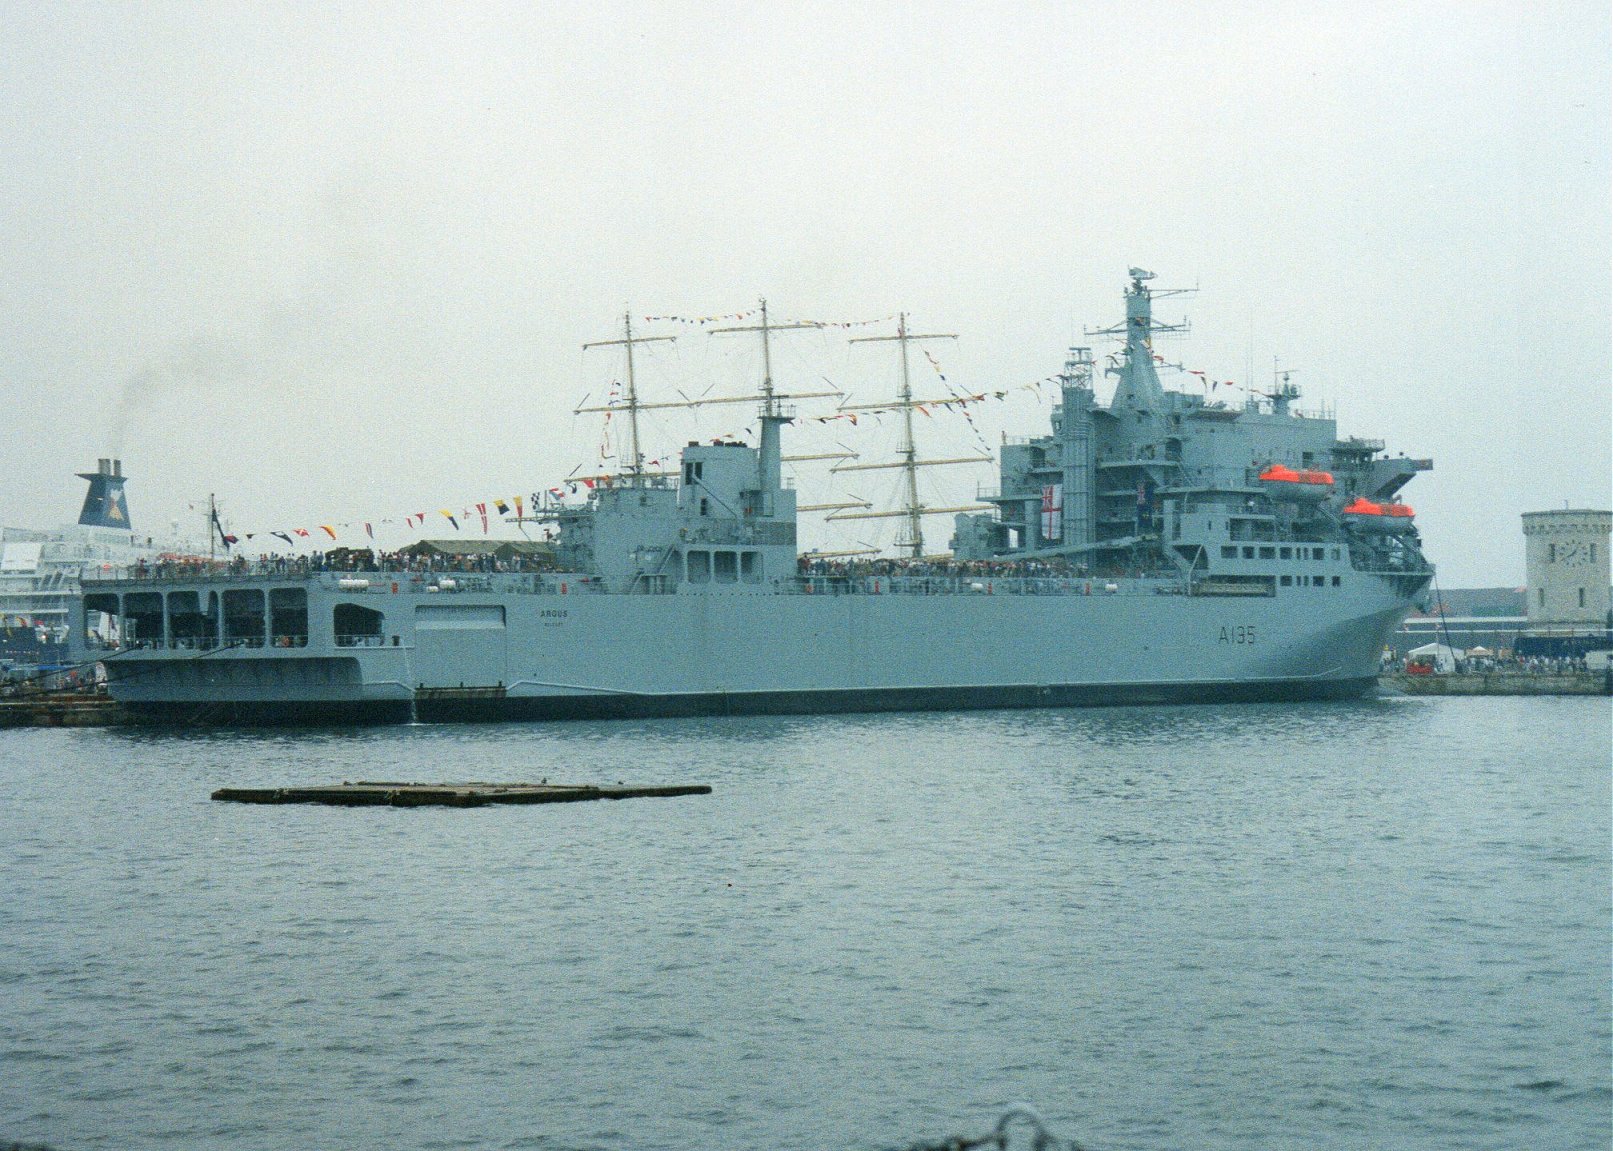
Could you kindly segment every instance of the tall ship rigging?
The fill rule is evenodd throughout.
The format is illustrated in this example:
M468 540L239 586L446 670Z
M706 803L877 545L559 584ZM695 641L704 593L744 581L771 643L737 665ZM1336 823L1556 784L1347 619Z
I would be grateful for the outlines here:
M487 720L1345 698L1372 688L1385 641L1431 583L1411 511L1397 495L1430 461L1386 456L1381 441L1339 437L1331 415L1298 412L1292 382L1236 405L1162 386L1154 364L1151 274L1132 268L1126 299L1112 400L1096 402L1090 350L1070 350L1047 434L1003 445L998 486L962 510L922 505L915 480L921 460L910 431L914 399L905 361L915 336L902 316L894 340L905 363L896 408L908 421L898 461L907 491L900 560L825 560L799 554L797 492L782 480L783 436L796 414L772 382L769 317L739 330L760 334L764 363L754 444L726 438L684 447L675 472L644 464L633 348L647 340L625 319L626 395L609 406L628 415L627 455L619 477L591 486L585 504L542 508L557 533L557 571L446 573L400 564L337 572L276 562L108 572L86 581L83 609L118 619L117 644L100 652L112 694L136 714L168 722ZM951 556L927 554L924 515L954 515Z

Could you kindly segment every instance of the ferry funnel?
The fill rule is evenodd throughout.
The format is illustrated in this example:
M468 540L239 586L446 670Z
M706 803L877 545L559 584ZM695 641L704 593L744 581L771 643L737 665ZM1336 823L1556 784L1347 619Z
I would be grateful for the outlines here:
M78 474L79 478L86 480L90 484L77 522L81 525L117 528L127 530L130 526L123 486L125 481L120 460L100 458L96 472Z

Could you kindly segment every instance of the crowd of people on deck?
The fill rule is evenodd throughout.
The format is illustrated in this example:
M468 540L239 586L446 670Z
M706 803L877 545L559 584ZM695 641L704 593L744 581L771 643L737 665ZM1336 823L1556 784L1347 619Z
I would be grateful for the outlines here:
M517 553L444 554L400 551L345 550L292 555L266 553L250 559L243 555L213 559L190 557L137 561L127 573L136 579L268 575L305 575L326 572L432 573L437 572L493 573L516 572L547 572L556 570L552 556ZM1148 574L1140 571L1098 570L1062 560L960 560L942 557L915 560L885 557L853 558L818 558L809 554L799 557L798 571L801 576L835 578L896 577L1071 578L1112 578Z
M1106 578L1139 577L1150 574L1143 571L1092 567L1060 559L986 560L962 560L946 557L919 559L887 558L819 558L809 554L799 557L798 570L802 576L837 578L888 577L1083 578Z
M490 553L456 555L402 551L380 552L345 549L333 552L315 552L299 555L261 554L252 560L241 554L225 559L208 559L193 557L136 561L129 573L135 579L265 575L306 575L325 572L429 573L438 572L486 573L553 571L553 557L516 552L502 556Z

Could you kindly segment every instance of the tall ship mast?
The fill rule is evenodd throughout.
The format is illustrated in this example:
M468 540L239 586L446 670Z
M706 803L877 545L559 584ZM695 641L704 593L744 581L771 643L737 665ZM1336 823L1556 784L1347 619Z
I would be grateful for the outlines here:
M867 510L836 512L827 518L833 521L899 517L905 521L905 532L898 540L898 548L905 549L911 559L924 557L923 517L927 515L952 514L973 509L969 507L929 507L921 502L918 476L920 468L989 462L991 457L983 455L950 458L919 459L914 433L913 410L942 400L916 400L913 394L910 371L909 345L922 341L958 338L955 334L914 334L908 331L906 312L898 316L898 332L893 336L859 337L851 343L875 343L896 342L900 350L900 382L896 400L862 405L843 405L840 410L846 412L895 410L901 414L902 437L897 461L839 464L831 470L838 473L900 468L903 473L903 506L897 510Z
M1003 444L998 485L980 509L954 510L951 556L926 555L920 517L943 510L923 505L916 477L926 461L913 442L907 348L921 339L901 317L895 337L904 368L896 401L878 406L904 414L900 469L905 558L867 561L800 554L795 490L781 476L785 431L795 416L773 381L772 338L786 329L760 308L760 322L723 330L760 335L763 365L757 394L664 405L755 402L760 423L754 445L729 437L686 445L673 472L645 464L636 416L646 410L631 357L644 338L626 318L619 344L630 356L625 393L599 409L627 414L629 437L621 481L592 484L584 504L550 510L560 533L552 566L452 572L404 559L336 570L303 559L111 569L87 580L73 633L106 668L111 693L138 717L177 723L525 719L1352 698L1372 689L1386 639L1427 592L1433 573L1401 489L1432 462L1385 454L1382 440L1340 435L1331 414L1300 412L1291 379L1238 404L1161 384L1153 339L1174 327L1153 321L1151 273L1131 269L1123 324L1087 333L1125 341L1109 362L1115 395L1098 404L1091 348L1070 348L1058 377L1060 396L1046 433ZM116 627L88 636L89 617L115 619Z
M591 342L583 345L584 350L600 347L619 346L626 350L626 390L623 406L628 414L629 428L628 454L625 466L627 480L635 486L641 484L644 478L643 458L639 426L639 415L643 406L638 400L634 348L642 343L671 342L676 337L666 336L633 336L632 317L630 310L623 315L623 339Z

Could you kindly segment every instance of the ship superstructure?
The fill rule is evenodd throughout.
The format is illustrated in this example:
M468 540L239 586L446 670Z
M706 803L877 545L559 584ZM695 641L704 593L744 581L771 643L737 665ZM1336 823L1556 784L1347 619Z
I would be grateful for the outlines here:
M335 571L311 560L172 564L108 574L87 583L84 608L119 620L118 643L101 651L112 693L139 714L175 721L482 719L1022 706L1243 699L1331 698L1360 694L1374 683L1384 642L1432 579L1408 511L1395 494L1427 462L1385 458L1377 442L1337 439L1334 420L1296 414L1292 387L1234 408L1163 388L1153 365L1149 276L1133 269L1115 398L1102 408L1093 400L1090 353L1072 351L1049 435L1004 446L993 514L957 517L953 557L836 562L798 555L796 492L781 479L782 433L794 415L764 379L756 446L730 439L687 444L674 475L647 472L634 433L626 472L591 488L586 504L542 506L558 531L558 571L446 571L407 564Z
M1155 567L1178 572L1197 587L1244 588L1253 594L1318 578L1332 582L1349 570L1425 572L1409 508L1394 501L1401 488L1432 461L1383 456L1382 441L1338 438L1335 419L1296 411L1299 392L1287 375L1279 376L1272 392L1232 404L1161 386L1153 334L1178 329L1156 325L1152 315L1151 273L1134 267L1126 297L1126 323L1091 334L1124 336L1124 348L1110 372L1117 381L1109 404L1096 403L1091 348L1072 347L1060 378L1061 402L1053 409L1051 434L1004 444L999 488L980 497L997 508L991 516L957 516L953 546L959 559L1062 559L1082 570L1115 572Z
M121 459L102 458L94 471L77 474L89 484L77 522L54 529L0 528L0 666L14 676L28 676L68 665L71 610L79 595L84 572L122 573L142 559L154 562L159 555L175 550L179 545L159 542L156 537L135 532L131 523ZM97 619L90 626L104 626L108 621Z

